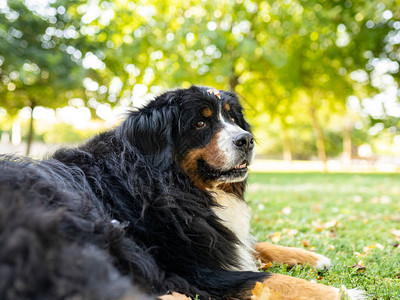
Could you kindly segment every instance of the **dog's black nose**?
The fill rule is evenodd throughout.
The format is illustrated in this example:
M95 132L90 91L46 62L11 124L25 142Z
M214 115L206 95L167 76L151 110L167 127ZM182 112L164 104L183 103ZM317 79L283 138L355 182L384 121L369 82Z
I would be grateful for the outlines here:
M253 149L254 147L254 139L252 134L248 132L244 132L239 134L234 137L233 142L237 148L244 151L248 151Z

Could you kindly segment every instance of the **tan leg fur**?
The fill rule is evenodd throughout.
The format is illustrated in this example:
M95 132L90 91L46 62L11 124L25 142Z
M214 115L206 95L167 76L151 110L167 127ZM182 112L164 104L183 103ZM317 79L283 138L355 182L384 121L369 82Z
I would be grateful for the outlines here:
M321 284L311 282L301 279L289 276L276 274L272 274L271 276L262 283L272 290L276 292L281 297L275 297L283 300L338 300L338 294L337 289Z
M311 267L316 268L322 269L330 267L330 261L326 258L321 255L302 249L293 247L288 247L280 246L265 242L260 242L255 245L255 250L256 252L255 257L260 260L264 262L274 262L279 263L286 264L290 267L300 264L301 265L305 265L309 264Z

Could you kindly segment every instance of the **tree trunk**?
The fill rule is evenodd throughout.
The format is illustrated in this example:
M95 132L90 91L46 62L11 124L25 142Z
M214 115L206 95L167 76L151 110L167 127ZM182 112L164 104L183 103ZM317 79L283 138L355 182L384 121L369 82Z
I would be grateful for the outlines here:
M284 161L288 162L292 162L292 155L291 140L289 135L289 131L286 125L281 122L282 134L283 155L283 157Z
M234 74L234 70L230 78L230 90L231 92L235 92L236 87L238 84L238 77Z
M352 150L352 142L351 138L352 126L352 122L349 120L347 120L343 131L343 158L344 164L349 165L351 164Z
M310 108L310 112L312 119L314 132L316 136L316 144L318 155L318 159L323 163L324 169L325 171L327 167L327 161L325 143L323 134L322 129L319 122L316 111L316 107L312 104Z
M30 153L33 140L34 132L34 126L33 111L36 105L36 103L34 102L32 102L30 108L31 106L31 111L29 123L29 129L27 143L26 154L28 157Z

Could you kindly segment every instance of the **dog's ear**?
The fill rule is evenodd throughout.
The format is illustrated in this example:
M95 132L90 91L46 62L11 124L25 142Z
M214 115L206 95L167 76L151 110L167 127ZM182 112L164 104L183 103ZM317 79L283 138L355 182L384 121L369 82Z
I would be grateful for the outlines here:
M128 143L129 145L134 147L133 151L138 151L154 166L162 170L166 169L173 163L174 155L174 144L172 136L173 131L176 127L178 116L177 110L174 106L170 105L156 108L139 110L131 113L127 118L117 129L117 134L124 143Z

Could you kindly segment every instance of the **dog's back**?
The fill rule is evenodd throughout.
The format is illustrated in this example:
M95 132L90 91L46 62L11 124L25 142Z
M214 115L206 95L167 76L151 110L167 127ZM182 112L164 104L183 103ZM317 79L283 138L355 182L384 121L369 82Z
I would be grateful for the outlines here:
M83 195L75 194L62 187L62 182L66 180L61 177L56 178L55 167L57 163L53 165L52 174L48 174L48 167L41 167L30 161L25 161L10 157L3 157L0 163L0 293L0 299L119 299L129 295L136 295L137 299L146 299L132 285L129 278L122 275L115 267L107 252L88 240L107 237L106 232L115 239L122 239L122 231L112 226L108 228L101 228L101 221L97 223L87 215L88 208L78 200Z

